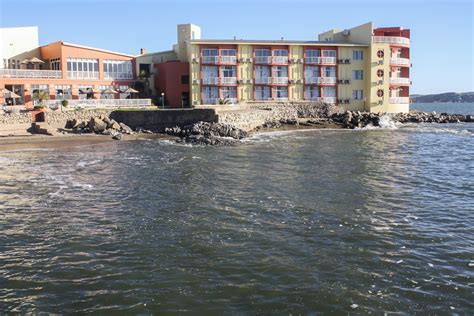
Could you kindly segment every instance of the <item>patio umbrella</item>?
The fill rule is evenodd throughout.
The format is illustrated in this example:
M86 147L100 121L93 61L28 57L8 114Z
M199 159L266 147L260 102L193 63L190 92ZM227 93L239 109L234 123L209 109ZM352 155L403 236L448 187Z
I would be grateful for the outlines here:
M17 94L13 92L10 92L10 98L15 98L13 99L20 98L22 97Z
M31 62L29 63L36 64L41 64L45 63L45 62L41 60L36 57L31 58L29 61Z
M21 60L21 64L29 64L30 63L30 59L26 59L22 61Z
M108 94L115 93L113 94L119 93L111 89L105 89L107 90L103 90L102 93L107 94Z
M125 90L124 93L138 93L140 92L132 88L129 88Z
M0 91L1 94L4 95L10 93L12 92L5 88L2 88Z

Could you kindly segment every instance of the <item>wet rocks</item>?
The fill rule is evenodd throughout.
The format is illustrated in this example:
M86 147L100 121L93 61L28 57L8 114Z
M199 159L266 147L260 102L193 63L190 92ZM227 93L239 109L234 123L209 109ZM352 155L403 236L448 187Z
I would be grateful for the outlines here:
M230 124L218 123L199 122L194 124L181 127L177 126L165 129L165 134L181 137L180 141L182 142L205 145L230 145L235 144L238 140L248 136L247 132L244 131Z
M96 117L92 117L88 120L84 121L80 121L75 118L67 120L65 125L65 129L69 129L73 132L88 133L93 133L105 135L111 135L113 139L121 140L123 134L133 134L133 131L130 127L123 123L120 123L110 118L106 115L100 115Z
M335 113L330 117L332 121L341 124L342 127L347 128L353 129L358 128L362 128L368 126L380 126L380 119L381 115L377 113L366 112L354 111L347 111L343 113Z
M394 115L394 120L403 123L451 123L468 122L472 122L472 115L453 114L443 113L438 114L435 112L427 113L429 112L423 112L413 111L408 113L401 113Z

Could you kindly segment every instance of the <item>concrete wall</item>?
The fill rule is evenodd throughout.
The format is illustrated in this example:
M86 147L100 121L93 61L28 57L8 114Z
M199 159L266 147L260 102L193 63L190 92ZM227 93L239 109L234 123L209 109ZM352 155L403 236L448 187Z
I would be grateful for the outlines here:
M174 108L180 108L185 106L182 102L182 92L189 92L189 84L182 84L182 76L189 76L189 66L187 62L173 61L168 62L155 65L156 76L155 81L157 94L165 93L166 104Z
M123 111L119 110L113 111L109 116L117 121L122 122L134 129L141 127L142 128L157 131L162 131L167 127L173 127L177 125L181 126L195 123L200 121L209 122L217 122L218 118L214 109L191 109L187 110L169 110L147 111Z
M135 62L135 72L139 77L139 68L140 64L146 64L150 65L150 72L151 72L149 80L153 96L158 96L158 92L156 90L155 75L154 73L156 64L164 63L170 61L174 60L178 60L177 54L173 51L166 51L162 52L149 53L142 55L136 57Z

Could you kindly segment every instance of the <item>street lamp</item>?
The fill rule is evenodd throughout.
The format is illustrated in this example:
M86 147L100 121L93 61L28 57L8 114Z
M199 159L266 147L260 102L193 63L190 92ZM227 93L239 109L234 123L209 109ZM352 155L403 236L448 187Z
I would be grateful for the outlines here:
M162 103L162 107L164 110L164 98L165 94L163 91L161 94L162 101L161 99Z

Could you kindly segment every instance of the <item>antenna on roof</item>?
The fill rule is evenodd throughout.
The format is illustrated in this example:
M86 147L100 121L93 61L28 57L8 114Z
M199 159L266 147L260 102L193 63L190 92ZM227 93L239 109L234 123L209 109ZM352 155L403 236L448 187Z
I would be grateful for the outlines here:
M234 36L234 42L236 40L236 36Z
M283 35L282 37L281 35L281 41L285 40L284 39Z

